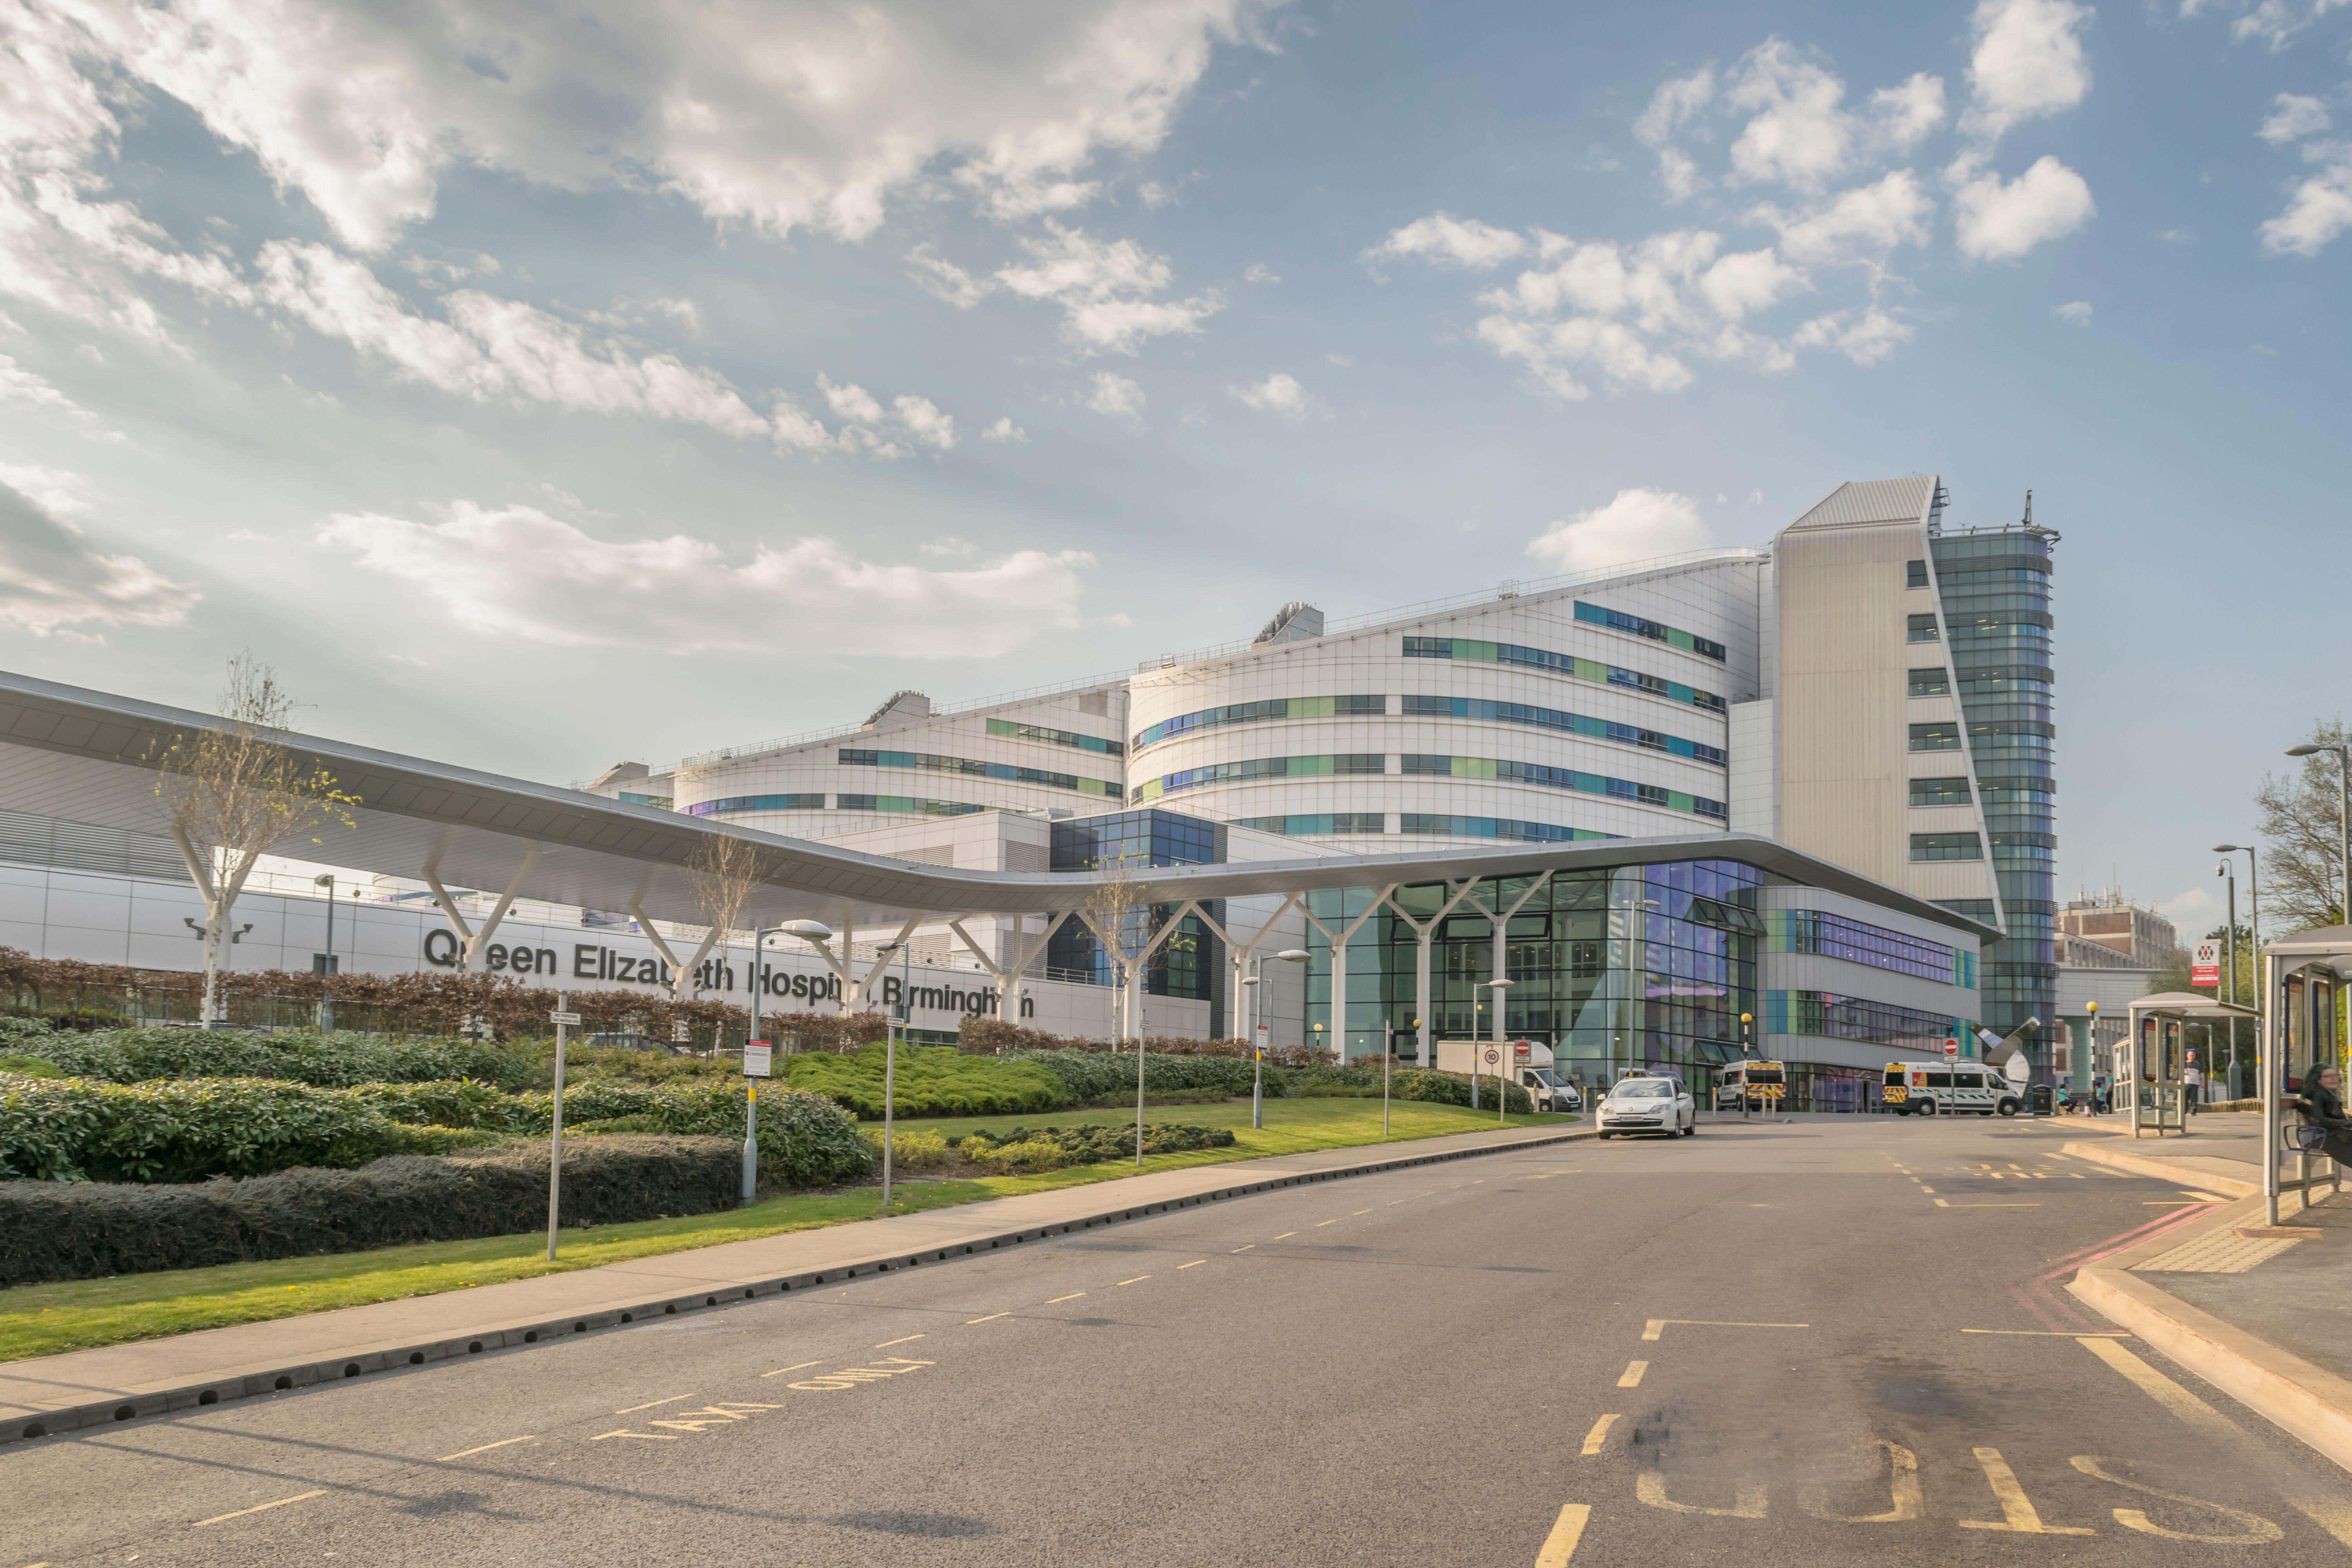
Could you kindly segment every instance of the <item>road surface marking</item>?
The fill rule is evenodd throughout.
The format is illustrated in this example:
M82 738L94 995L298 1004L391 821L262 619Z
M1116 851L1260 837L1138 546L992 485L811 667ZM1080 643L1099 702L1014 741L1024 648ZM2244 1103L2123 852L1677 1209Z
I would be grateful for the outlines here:
M875 1349L888 1348L902 1343L910 1342L927 1336L922 1333L917 1333L880 1343L870 1347Z
M2143 1510L2117 1508L2111 1510L2117 1521L2128 1529L2164 1539L2221 1545L2245 1545L2275 1542L2284 1538L2284 1532L2275 1522L2255 1514L2203 1500L2164 1491L2106 1471L2097 1458L2078 1455L2068 1461L2077 1471L2142 1494L2214 1511L2244 1527L2240 1533L2222 1537L2174 1531L2151 1522Z
M1638 1387L1649 1364L1646 1360L1633 1360L1630 1363L1618 1381L1617 1387L1629 1389Z
M259 1512L323 1495L327 1489L318 1489L311 1490L196 1521L194 1526L198 1528Z
M2073 1339L2103 1338L2126 1338L2130 1336L2126 1331L2099 1331L2089 1332L2057 1331L2009 1331L1980 1329L1961 1329L1962 1333L2019 1337L2058 1337Z
M966 1320L966 1326L969 1326L996 1320L1011 1314L1008 1310L972 1320ZM803 1363L803 1365L815 1363ZM786 1369L789 1370L798 1370L796 1369Z
M1297 1234L1299 1232L1295 1231L1287 1233L1283 1233L1272 1239L1286 1239Z
M882 1362L899 1363L896 1365L846 1368L835 1373L788 1384L790 1388L810 1391L829 1392L855 1388L936 1364L932 1362L893 1357L879 1358Z
M716 1402L700 1409L677 1413L672 1417L651 1420L647 1425L698 1434L709 1428L748 1420L745 1411L778 1409L781 1405L743 1402Z
M1118 1286L1130 1285L1152 1278L1149 1273L1145 1275L1135 1277L1117 1282Z
M1935 1189L1923 1184L1920 1187L1920 1191L1923 1194L1931 1195L1935 1193Z
M2210 1437L2223 1438L2242 1451L2263 1457L2265 1452L2240 1427L2198 1396L2112 1340L2080 1336L2077 1341L2190 1427ZM2346 1546L2352 1547L2352 1508L2338 1497L2315 1489L2305 1490L2297 1479L2274 1485L2293 1506Z
M1055 1304L1081 1298L1087 1293L1084 1291L1080 1291L1049 1300L1046 1304Z
M2096 1532L2091 1528L2046 1525L2040 1518L2009 1465L1996 1448L1978 1447L1973 1451L2003 1512L2003 1521L1958 1521L1958 1528L2033 1534L2092 1535Z
M1643 1471L1636 1479L1636 1499L1649 1506L1675 1512L1718 1517L1757 1519L1767 1517L1767 1489L1759 1483L1742 1481L1736 1483L1734 1506L1727 1510L1677 1502L1665 1496L1665 1476L1655 1469Z
M483 1445L441 1458L435 1462L448 1462L509 1445L534 1440L534 1436L524 1436Z
M817 1361L813 1360L782 1369L760 1374L762 1377L772 1377L803 1369L809 1366L819 1364ZM988 1320L975 1320L983 1321Z
M1349 1217L1358 1217L1374 1211L1368 1207L1367 1209L1357 1211Z
M1312 1228L1318 1228L1326 1226L1336 1222L1336 1218L1321 1222L1318 1222Z
M2223 1203L2229 1200L2220 1195L2192 1189L2181 1189L2185 1196L2201 1203Z
M1204 1258L1192 1261L1178 1267L1180 1270L1200 1266L1209 1260Z
M1935 1201L1935 1206L1952 1208L1966 1208L1997 1206L2042 1206L2039 1202L2009 1202L1962 1204L1956 1205L1942 1197L1937 1197Z
M594 1436L590 1438L591 1442L622 1438L632 1438L643 1440L677 1441L682 1440L674 1434L638 1433L625 1429L617 1429L612 1432Z
M1230 1249L1232 1253L1237 1254L1243 1252L1253 1249L1256 1244L1249 1244L1243 1247Z
M1567 1568L1579 1544L1591 1510L1590 1505L1569 1504L1563 1506L1536 1561L1536 1568Z
M1655 1342L1661 1339L1664 1329L1670 1325L1743 1327L1779 1329L1810 1329L1810 1323L1659 1319L1647 1321L1642 1338L1644 1342Z
M678 1402L694 1396L691 1393L683 1394L673 1396L615 1411L614 1414L627 1414L645 1409Z
M1605 1414L1600 1415L1583 1440L1580 1455L1587 1457L1597 1455L1601 1451L1611 1427L1622 1417L1621 1414Z
M2141 1206L2163 1206L2175 1209L2184 1209L2198 1205L2194 1200L2174 1199L2176 1200L2143 1200Z
M1922 1500L1916 1455L1899 1445L1881 1439L1873 1446L1885 1450L1889 1465L1890 1509L1872 1515L1843 1515L1829 1510L1825 1489L1818 1486L1799 1489L1800 1506L1813 1517L1828 1522L1849 1523L1906 1522L1920 1517Z

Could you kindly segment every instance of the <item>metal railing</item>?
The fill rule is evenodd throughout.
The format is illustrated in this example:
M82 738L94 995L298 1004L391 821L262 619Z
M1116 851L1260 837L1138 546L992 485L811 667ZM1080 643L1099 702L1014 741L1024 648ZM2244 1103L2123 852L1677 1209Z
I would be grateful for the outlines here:
M688 755L677 766L677 770L692 769L793 748L832 738L843 739L877 732L859 724L837 724L789 736ZM930 717L951 717L988 708L1125 683L1128 675L1124 670L1076 679L1052 683L932 707Z

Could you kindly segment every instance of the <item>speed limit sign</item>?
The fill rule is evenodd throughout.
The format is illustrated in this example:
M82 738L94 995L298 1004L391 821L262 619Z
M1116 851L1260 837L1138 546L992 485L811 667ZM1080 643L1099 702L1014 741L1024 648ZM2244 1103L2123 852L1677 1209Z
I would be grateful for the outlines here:
M1490 1047L1485 1052L1485 1060L1490 1066L1496 1064L1499 1060L1499 1050Z

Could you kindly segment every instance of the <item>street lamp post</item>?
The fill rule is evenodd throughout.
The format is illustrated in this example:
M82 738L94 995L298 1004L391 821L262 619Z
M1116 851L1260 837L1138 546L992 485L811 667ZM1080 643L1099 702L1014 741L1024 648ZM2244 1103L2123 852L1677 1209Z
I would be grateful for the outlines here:
M2338 906L2343 923L2352 923L2352 748L2341 743L2310 743L2289 748L2284 755L2300 758L2325 752L2335 752L2339 764L2339 857L2342 878L2342 894Z
M1493 1004L1495 1026L1493 1038L1499 1043L1505 1037L1504 1022L1507 992L1515 982L1505 976L1498 976L1484 984L1494 992ZM1502 1125L1507 1101L1507 1078L1502 1069L1503 1064L1498 1058L1496 1094L1498 1108L1498 1125ZM1474 1109L1475 1105L1476 1057L1475 1045L1473 1054Z
M2226 1000L2234 1005L2238 1002L2238 971L2235 932L2235 886L2233 860L2224 860L2216 866L2216 874L2226 878L2225 960L2228 967L2227 994ZM2230 1083L2231 1096L2234 1098L2236 1089L2235 1069L2237 1063L2236 1021L2233 1015L2230 1019L2231 1051Z
M1244 978L1243 984L1249 989L1249 1008L1252 1020L1250 1037L1254 1067L1253 1108L1253 1129L1263 1129L1263 1063L1265 1052L1264 1037L1265 1032L1262 969L1266 955L1259 954L1253 958L1252 973ZM1277 961L1297 963L1308 962L1310 955L1303 950L1283 950L1272 955Z
M1743 1012L1739 1016L1742 1034L1743 1077L1740 1098L1743 1121L1748 1120L1750 1097L1746 1065L1753 1059L1752 1038L1752 1014Z
M2247 853L2249 859L2249 923L2253 962L2258 977L2252 988L2254 1007L2257 1016L2256 1066L2258 1074L2273 1070L2273 1065L2264 1060L2264 1022L2268 1014L2267 986L2262 979L2262 945L2260 934L2258 851L2256 846L2216 845L2213 851L2221 854ZM2272 1136L2266 1127L2264 1136Z
M320 1027L323 1033L333 1029L332 1002L331 989L327 983L335 972L333 936L335 897L335 879L331 872L314 877L314 884L326 889L327 910L324 964L321 973Z

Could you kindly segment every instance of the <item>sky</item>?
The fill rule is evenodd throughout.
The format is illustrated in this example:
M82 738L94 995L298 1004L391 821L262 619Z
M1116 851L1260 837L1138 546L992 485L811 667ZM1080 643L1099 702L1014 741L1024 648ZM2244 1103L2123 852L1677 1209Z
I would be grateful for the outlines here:
M2210 845L2251 833L2252 791L2315 720L2338 716L2352 151L2352 9L2341 0L1982 0L1979 5L1412 5L1373 0L1029 0L998 4L326 4L317 0L0 0L0 668L203 709L240 649L276 666L315 732L552 783L857 719L900 687L954 702L1246 637L1292 598L1345 616L1622 560L1765 539L1843 479L1938 473L1957 527L2034 519L2057 530L2061 889L2121 888L2201 929L2219 917Z

